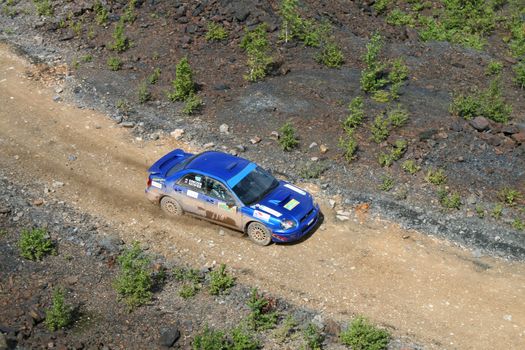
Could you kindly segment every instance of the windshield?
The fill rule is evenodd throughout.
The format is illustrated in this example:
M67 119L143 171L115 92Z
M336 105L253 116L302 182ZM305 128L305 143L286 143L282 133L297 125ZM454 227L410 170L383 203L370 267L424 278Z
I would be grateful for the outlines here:
M278 181L270 174L261 168L257 167L241 180L238 184L233 187L234 192L245 205L250 205L262 199L271 191L279 185Z

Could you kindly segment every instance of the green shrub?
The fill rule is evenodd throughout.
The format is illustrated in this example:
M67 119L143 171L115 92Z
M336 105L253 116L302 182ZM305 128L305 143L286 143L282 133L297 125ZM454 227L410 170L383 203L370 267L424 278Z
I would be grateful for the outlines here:
M287 42L293 38L298 36L302 29L302 20L298 12L298 0L284 0L280 2L279 13L282 18L282 23L280 35L281 40Z
M200 290L200 286L196 284L190 283L186 283L181 286L181 287L178 294L183 298L186 299L190 298L196 295Z
M80 59L82 62L87 63L92 62L93 58L94 57L90 54L86 55L85 55L80 58Z
M389 81L383 77L383 72L386 67L379 59L379 54L383 45L382 37L378 33L374 33L369 42L366 46L367 50L363 58L366 65L366 68L362 71L360 80L361 88L364 92L373 92L385 86Z
M124 23L121 21L116 24L113 34L112 33L113 42L108 44L108 48L111 50L118 52L123 52L130 48L130 42L124 32Z
M522 6L521 9L516 6L512 10L512 16L508 23L508 28L511 34L509 44L509 48L512 54L515 58L519 58L525 56L525 32L523 29L523 22L522 17L525 13L525 7Z
M188 282L188 281L193 283L198 284L202 282L203 278L202 274L197 270L189 268L182 268L178 267L180 268L175 268L173 271L173 276L177 281L182 282Z
M155 68L153 72L150 76L148 76L147 80L149 84L153 85L157 83L160 77L161 73L161 72L160 68Z
M263 296L259 295L259 294L256 288L252 288L251 296L247 304L251 311L247 319L247 324L251 329L256 331L270 329L274 327L277 321L277 311L271 311L271 306L269 300Z
M385 330L380 329L369 323L364 317L358 317L349 324L347 329L343 331L340 335L341 342L345 345L352 347L352 350L380 350L385 349L389 341L390 337L389 333Z
M208 25L207 32L205 37L207 41L219 41L226 40L228 37L228 33L226 29L221 25L214 22L209 22Z
M329 167L325 164L321 162L308 162L304 167L299 170L299 174L298 175L303 179L316 179L320 177L328 168Z
M427 172L425 178L426 181L432 184L437 185L441 185L446 183L447 177L443 169L434 169L430 168Z
M391 4L392 0L378 0L374 2L372 6L377 13L379 14L383 14L387 9L390 4Z
M348 106L348 111L349 113L343 123L344 130L352 129L352 130L362 124L364 117L364 105L362 97L358 96L353 99Z
M406 151L407 147L407 142L404 140L397 140L393 146L389 153L380 153L378 160L380 165L384 167L388 167L392 165L394 161L399 160L403 155Z
M514 81L521 89L525 89L525 61L522 61L514 66L513 68L515 75Z
M37 261L42 260L42 258L49 254L55 254L56 252L54 245L49 236L46 230L42 228L29 229L31 230L26 229L22 230L20 238L18 244L21 256L25 258L30 260Z
M273 61L272 57L269 54L269 44L267 32L267 25L264 22L252 30L247 30L241 41L241 47L246 53L248 57L247 64L249 69L248 73L244 78L250 81L256 81L265 77L269 66Z
M298 146L299 143L297 138L295 134L295 130L290 122L287 122L281 127L279 131L280 131L279 143L284 151L290 151Z
M259 348L260 344L253 334L253 333L246 329L243 325L238 325L240 326L234 328L231 332L231 343L230 350L255 350Z
M196 335L193 341L192 345L194 350L228 350L230 345L226 336L223 331L218 331L211 329L207 325L201 334Z
M313 350L321 350L322 348L322 344L324 340L324 336L323 335L317 326L311 323L309 323L307 327L304 329L303 334L303 338L306 344L306 349Z
M372 97L373 100L379 103L385 103L389 102L392 96L391 95L388 91L384 90L376 90L378 91L374 91Z
M318 62L323 64L328 67L333 68L338 68L343 64L344 60L344 56L342 51L336 43L332 41L327 41L323 46L317 58Z
M172 82L173 91L168 92L168 98L172 101L184 101L186 100L195 94L195 84L193 80L193 74L189 63L187 57L183 57L180 61L176 66L176 78Z
M136 19L135 7L136 7L137 0L129 0L127 4L124 9L124 11L121 17L121 21L125 23L133 23Z
M518 202L522 197L522 193L519 191L508 187L504 187L498 194L499 199L504 203L510 206L515 206L517 200Z
M230 289L235 285L235 278L227 273L225 264L221 264L219 268L215 270L210 273L210 281L209 290L212 295L228 294Z
M383 191L387 192L391 190L394 186L395 184L394 180L391 176L387 175L383 175L385 176L382 176L382 181L378 188Z
M32 0L35 5L37 12L38 15L43 16L53 16L54 12L53 8L51 4L50 0Z
M285 319L281 327L277 329L274 333L275 339L276 339L278 343L284 343L290 336L295 330L298 324L294 317L290 315L288 315Z
M107 64L109 68L113 71L118 71L122 67L122 63L120 59L117 57L109 57L107 61Z
M64 292L62 289L55 289L53 292L51 308L46 310L45 324L50 331L54 331L68 327L73 321L73 308L65 303Z
M195 94L191 94L187 99L185 105L182 112L188 115L191 115L195 113L201 109L203 105L203 102L201 98Z
M93 9L95 13L95 20L98 25L104 25L106 24L108 20L109 12L102 4L99 0L95 1Z
M487 89L480 91L475 91L469 95L460 94L455 97L450 107L450 110L452 114L462 117L468 120L476 116L482 116L496 122L505 123L510 119L512 111L512 107L506 104L502 96L500 83L498 78L494 78Z
M396 8L397 9L394 9L388 14L386 18L386 22L391 25L402 26L406 25L410 27L414 27L416 21L412 15L401 10Z
M389 123L388 119L385 119L381 114L377 116L376 117L370 127L370 128L372 135L372 140L378 144L382 142L388 138L389 134Z
M501 72L503 68L503 64L501 62L497 61L491 61L488 65L486 69L486 75L497 75Z
M407 67L402 58L396 58L391 64L391 66L390 71L388 75L388 79L391 84L399 84L408 79L409 71L408 67Z
M396 108L390 110L387 114L387 119L389 123L392 127L397 128L401 127L406 124L407 120L408 122L409 116L408 111L398 104Z
M421 166L417 165L414 160L406 160L402 165L402 169L412 175L416 173L421 170Z
M342 138L340 138L339 142L339 146L343 151L343 155L344 159L348 162L350 162L355 159L356 159L356 153L358 149L358 144L353 134L353 129L349 129L348 128L346 137ZM352 132L349 131L352 130Z
M512 227L517 230L520 231L521 231L525 230L525 222L523 221L519 218L515 218L512 224Z
M443 207L450 209L457 209L459 210L461 206L461 198L459 193L458 192L450 193L445 189L443 188L438 190L438 195L440 203Z
M119 273L114 283L114 286L120 297L128 306L129 310L131 310L150 301L152 297L152 292L151 290L153 285L152 272L150 268L150 259L145 255L136 241L131 248L124 250L117 259L120 269Z
M120 99L116 102L116 108L120 111L125 114L129 114L129 113L131 110L131 108L129 104L126 100Z
M137 91L138 99L139 103L143 104L150 100L151 98L151 94L146 83L147 82L142 82L139 86Z
M480 218L484 218L485 216L485 211L483 207L479 205L477 205L475 209L476 211L477 216Z
M499 203L495 205L492 211L491 216L495 218L496 219L500 219L503 213L503 205Z

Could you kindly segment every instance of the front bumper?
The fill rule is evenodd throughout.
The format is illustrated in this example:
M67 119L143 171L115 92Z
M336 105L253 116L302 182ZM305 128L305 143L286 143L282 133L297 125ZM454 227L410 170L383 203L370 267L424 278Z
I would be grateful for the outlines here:
M299 225L295 229L291 230L272 230L272 241L275 242L280 243L297 241L309 233L317 224L319 220L320 214L320 209L318 205L316 205L312 213Z

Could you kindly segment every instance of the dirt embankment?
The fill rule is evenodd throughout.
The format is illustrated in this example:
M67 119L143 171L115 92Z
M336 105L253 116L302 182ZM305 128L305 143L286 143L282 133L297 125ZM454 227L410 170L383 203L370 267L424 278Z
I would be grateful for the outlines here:
M185 218L176 221L164 218L158 209L145 201L143 194L146 167L153 161L172 148L186 145L164 138L154 141L146 141L132 137L129 132L101 114L54 101L52 90L27 79L24 72L34 68L2 46L0 54L0 161L4 172L10 179L19 183L43 182L51 186L54 180L65 184L53 193L42 194L43 201L62 200L82 211L104 219L120 232L122 239L127 242L137 240L149 246L152 251L199 266L223 262L244 273L239 277L241 282L256 286L285 298L298 305L318 309L336 319L343 320L356 313L364 314L374 321L392 328L395 334L410 337L436 348L485 349L492 348L519 349L523 344L525 333L525 306L522 297L525 286L525 267L520 263L513 263L476 255L414 231L405 231L393 224L365 216L359 220L337 223L334 219L335 213L325 205L326 223L309 239L297 245L273 245L265 248L257 247L239 234L195 219Z

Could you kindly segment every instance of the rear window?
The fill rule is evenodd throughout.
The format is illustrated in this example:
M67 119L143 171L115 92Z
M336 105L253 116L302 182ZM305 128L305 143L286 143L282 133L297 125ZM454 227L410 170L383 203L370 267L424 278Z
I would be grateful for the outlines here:
M194 155L190 157L182 161L183 162L178 163L169 170L166 175L166 179L170 177L177 172L185 168L185 166L197 156L198 155Z

